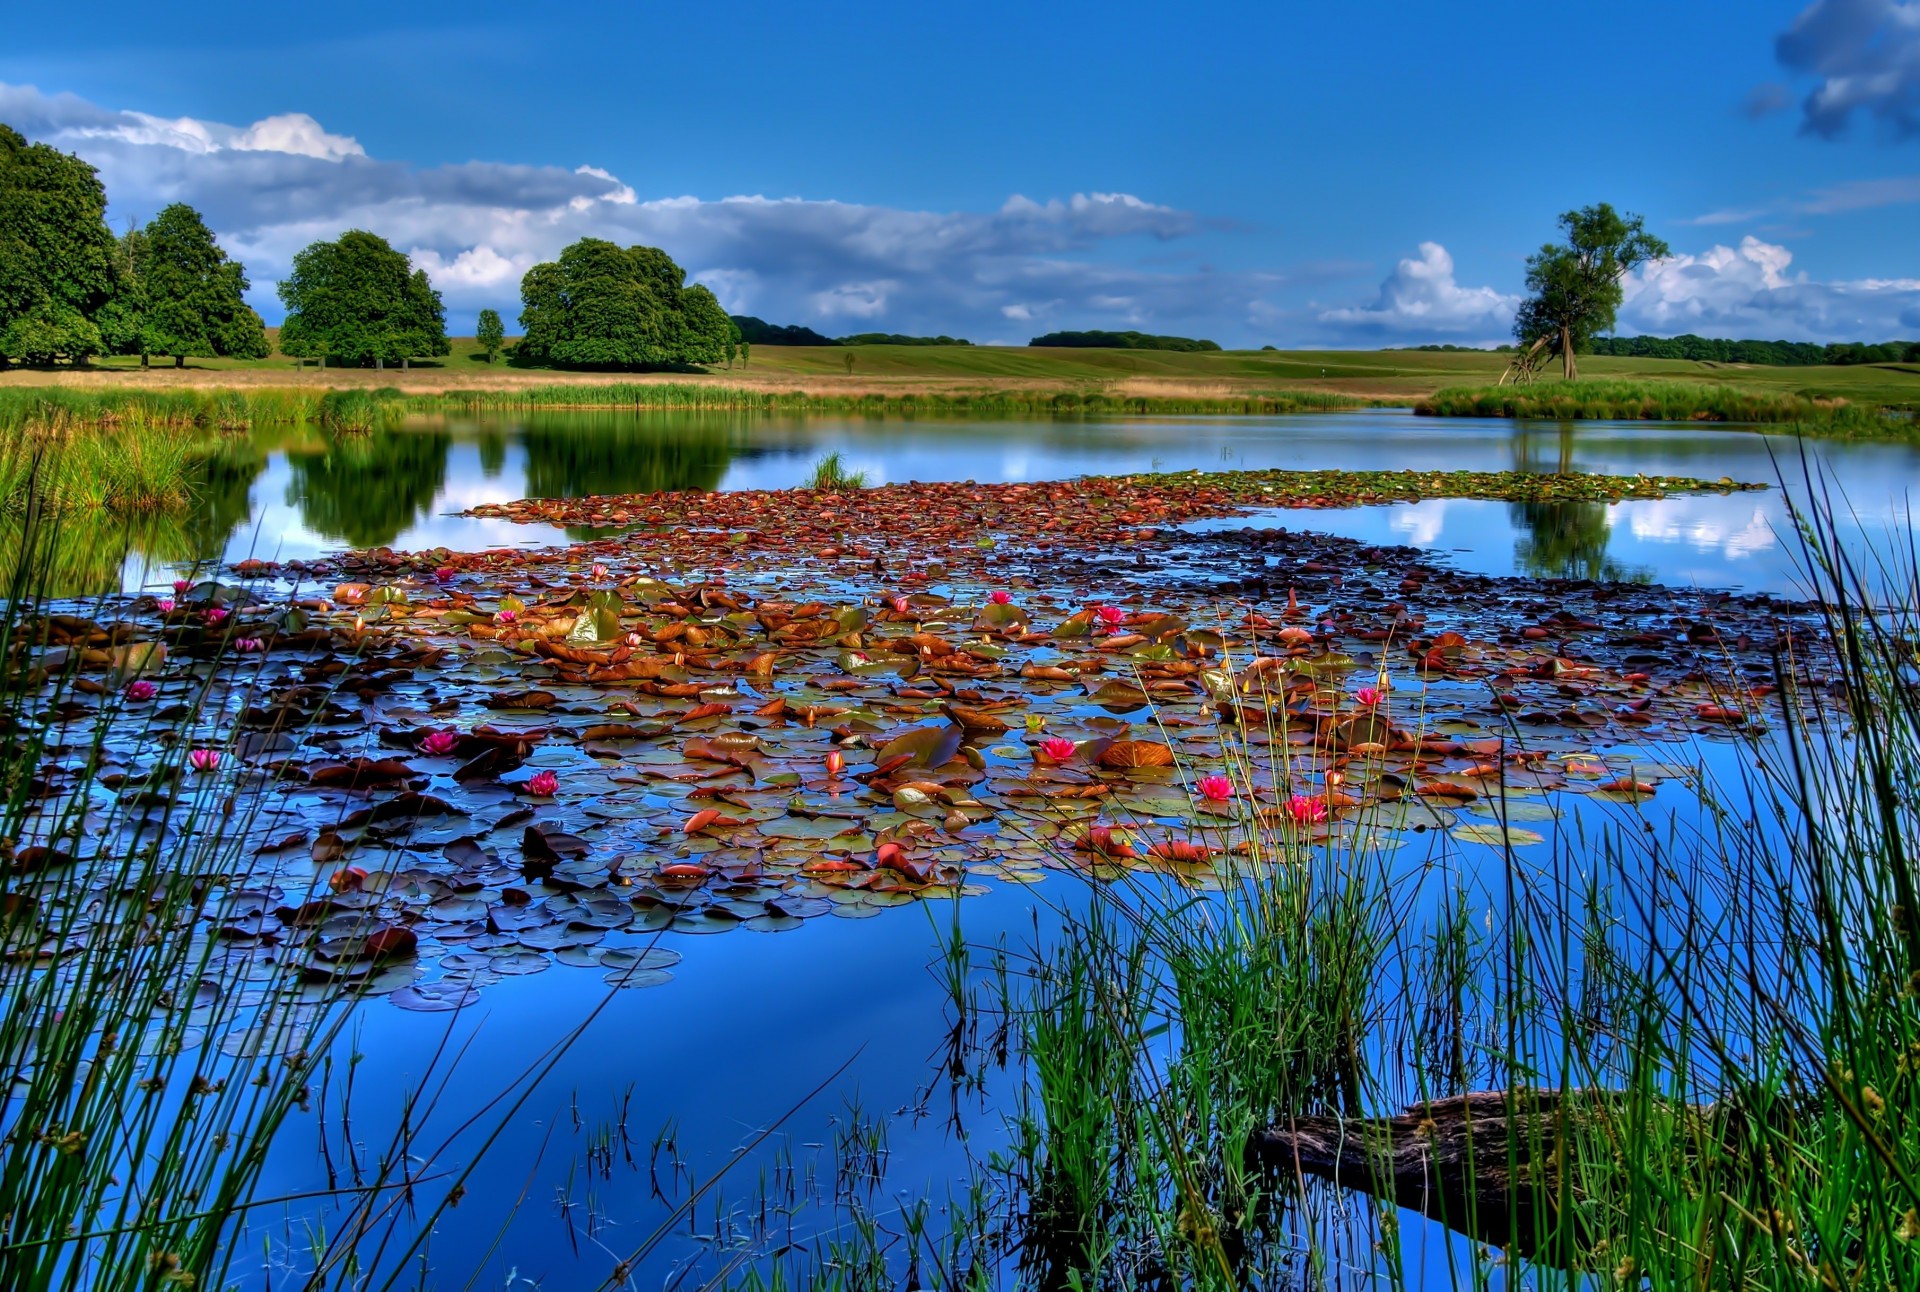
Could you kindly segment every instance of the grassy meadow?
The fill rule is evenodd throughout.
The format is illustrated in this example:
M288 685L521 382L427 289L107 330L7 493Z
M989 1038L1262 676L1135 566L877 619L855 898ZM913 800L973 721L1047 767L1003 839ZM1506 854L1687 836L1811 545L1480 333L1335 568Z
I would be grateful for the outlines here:
M136 359L102 359L82 369L0 371L0 388L45 385L135 385L151 389L224 385L251 387L395 387L412 394L564 383L584 386L654 381L702 383L843 398L850 396L995 391L1101 393L1117 398L1230 399L1289 391L1319 391L1374 402L1409 404L1447 388L1489 386L1501 376L1507 356L1490 352L1293 350L1186 353L1155 351L969 346L756 347L748 364L691 374L574 373L484 360L473 338L454 338L451 355L398 370L299 367L284 355L256 361L192 360L179 370L163 363L143 372ZM1582 360L1583 376L1596 381L1679 381L1727 385L1752 392L1911 407L1920 403L1920 367L1901 363L1842 367L1769 367L1658 359L1590 357ZM856 358L852 374L844 368L849 352ZM1540 389L1559 384L1550 376Z

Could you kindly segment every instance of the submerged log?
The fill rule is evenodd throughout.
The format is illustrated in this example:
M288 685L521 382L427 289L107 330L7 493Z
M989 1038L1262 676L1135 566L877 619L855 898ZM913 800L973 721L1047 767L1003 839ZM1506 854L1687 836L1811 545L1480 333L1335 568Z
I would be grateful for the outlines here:
M1579 1168L1567 1174L1568 1160L1583 1150L1617 1152L1620 1136L1632 1126L1627 1095L1616 1091L1520 1089L1470 1093L1415 1105L1396 1116L1376 1118L1299 1117L1257 1133L1248 1154L1266 1168L1330 1181L1409 1208L1485 1243L1525 1256L1546 1252L1565 1259L1587 1249L1591 1238L1576 1225L1562 1233L1563 1209L1578 1201ZM1711 1130L1712 1110L1682 1104L1659 1104L1640 1113L1679 1118L1679 1141L1697 1148Z

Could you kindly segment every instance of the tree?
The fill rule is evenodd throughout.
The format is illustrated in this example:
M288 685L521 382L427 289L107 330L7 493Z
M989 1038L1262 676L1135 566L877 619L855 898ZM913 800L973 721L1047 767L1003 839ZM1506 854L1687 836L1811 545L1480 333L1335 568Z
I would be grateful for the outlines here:
M41 363L63 358L79 361L102 350L103 341L94 319L112 298L116 241L105 221L106 194L92 165L44 144L30 144L12 128L0 124L0 364L12 358Z
M565 366L607 368L683 368L722 362L735 325L704 286L685 286L685 272L661 249L642 246L622 248L611 242L588 238L565 247L557 261L536 264L521 281L523 338L516 353L536 362Z
M243 299L250 285L243 265L227 256L197 210L180 202L162 209L136 242L130 232L143 316L139 354L170 354L179 368L187 357L265 358L270 352L261 318Z
M843 354L843 358L846 374L850 377L854 371L856 360L855 355L849 350Z
M1667 243L1645 232L1641 216L1619 214L1603 203L1564 213L1557 221L1567 237L1564 244L1546 243L1527 263L1526 285L1530 294L1517 313L1513 332L1525 351L1545 346L1561 356L1567 380L1578 378L1576 353L1597 334L1611 329L1624 294L1620 279L1644 262L1671 254Z
M352 365L383 367L390 359L405 362L413 356L449 354L443 303L424 272L412 269L409 258L372 233L354 230L333 242L315 242L296 255L291 276L279 284L279 295L288 312L280 333L280 349L291 356L330 359Z
M505 336L503 323L498 312L490 308L480 310L477 318L476 339L482 350L488 363L492 363L504 342Z

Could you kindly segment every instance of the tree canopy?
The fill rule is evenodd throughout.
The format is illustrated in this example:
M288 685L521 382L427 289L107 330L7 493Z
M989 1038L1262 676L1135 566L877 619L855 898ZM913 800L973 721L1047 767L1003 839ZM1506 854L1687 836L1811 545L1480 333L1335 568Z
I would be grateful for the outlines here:
M79 360L100 352L104 344L96 320L113 295L116 242L105 221L106 197L94 167L46 144L30 144L12 128L0 124L0 358L47 363L59 358Z
M531 361L562 366L623 369L691 367L722 362L739 333L707 287L685 284L685 272L661 249L641 246L623 248L605 240L586 238L565 247L557 261L537 264L523 277L521 323L524 334L516 355Z
M803 325L775 325L753 316L731 316L731 320L739 330L741 340L748 344L761 344L775 346L836 346L842 343Z
M1164 335L1145 334L1137 331L1058 331L1031 339L1027 344L1032 347L1141 349L1186 352L1220 351L1222 347L1210 340Z
M476 339L488 363L492 363L504 343L505 335L502 319L497 311L491 308L485 308L479 311L476 322Z
M315 242L296 255L291 276L279 284L279 295L288 312L279 334L280 350L295 357L320 357L349 365L365 366L449 353L443 302L423 271L413 269L408 257L374 234L354 229L332 242Z
M270 351L261 319L243 300L249 285L244 266L228 257L196 209L178 202L165 208L143 229L130 229L120 241L114 297L103 314L102 331L110 349L119 354L171 355L179 367L187 357L265 358Z
M1642 216L1618 214L1609 204L1602 203L1565 213L1558 219L1566 242L1546 244L1528 260L1526 283L1529 295L1517 312L1513 333L1524 349L1544 345L1561 357L1567 380L1578 377L1576 354L1598 334L1611 330L1624 294L1621 279L1645 261L1670 255L1667 243L1645 232Z

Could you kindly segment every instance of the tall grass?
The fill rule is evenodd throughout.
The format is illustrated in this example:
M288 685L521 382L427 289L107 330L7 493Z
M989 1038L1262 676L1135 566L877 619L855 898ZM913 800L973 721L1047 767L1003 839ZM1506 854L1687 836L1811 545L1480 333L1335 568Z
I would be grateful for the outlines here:
M806 487L818 491L853 491L865 488L867 483L866 473L848 470L840 453L836 451L827 454L816 463Z
M30 493L36 506L51 513L91 511L123 516L176 512L191 503L193 471L208 451L204 443L136 418L106 430L89 427L64 414L48 420L32 423L0 436L0 511L18 514L27 507Z
M1798 425L1823 434L1913 435L1912 417L1887 415L1874 405L1781 392L1746 390L1728 386L1661 381L1609 381L1550 382L1528 387L1459 387L1443 389L1416 402L1416 414L1447 417L1693 421Z

